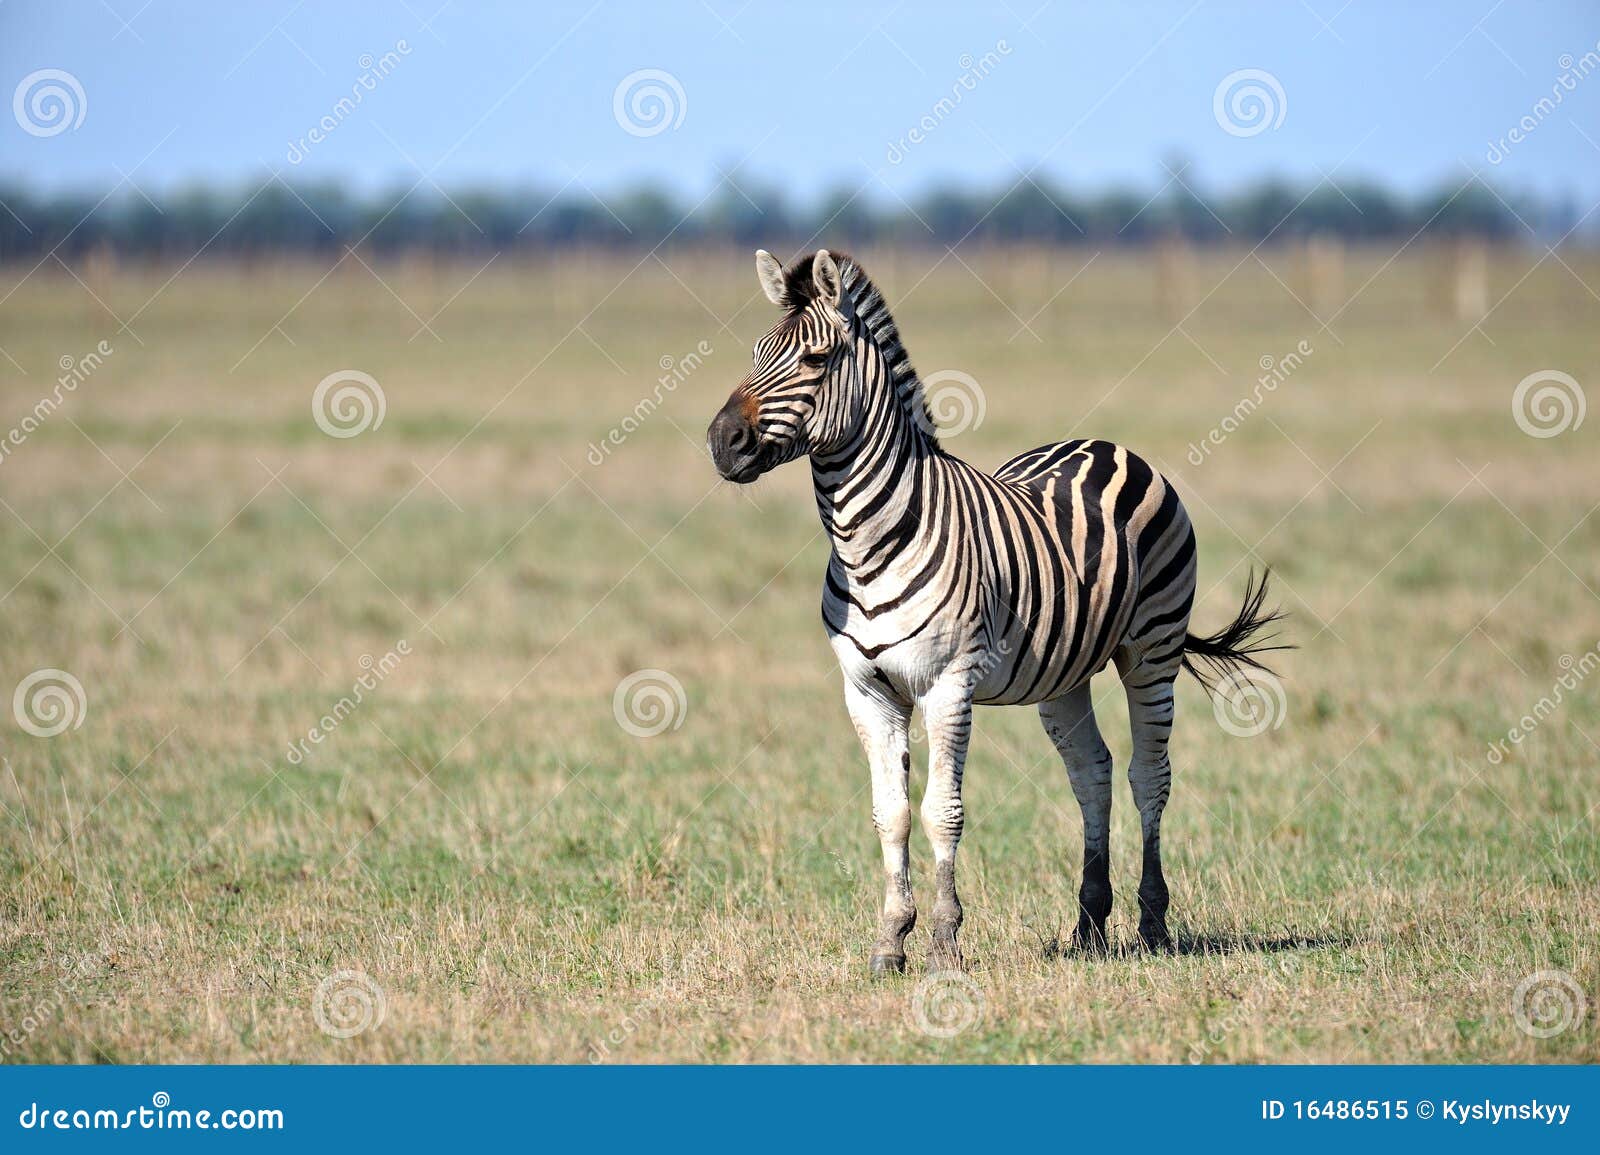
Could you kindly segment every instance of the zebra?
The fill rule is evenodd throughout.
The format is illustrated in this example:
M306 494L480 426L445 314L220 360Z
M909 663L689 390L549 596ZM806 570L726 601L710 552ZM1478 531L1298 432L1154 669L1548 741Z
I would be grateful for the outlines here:
M752 366L708 426L707 449L721 478L742 484L803 455L810 459L817 509L832 546L822 594L822 620L843 674L845 704L871 767L873 823L881 843L886 882L879 931L869 959L872 973L904 972L906 939L918 919L910 875L909 726L914 707L923 713L929 772L920 818L936 859L930 970L961 969L956 856L964 825L962 780L974 705L1034 704L1062 760L1083 815L1084 854L1073 948L1087 953L1107 950L1106 922L1112 907L1109 846L1113 761L1095 721L1090 677L1114 662L1127 695L1133 742L1128 775L1140 817L1143 851L1137 935L1147 949L1171 949L1159 832L1172 781L1168 749L1177 673L1186 669L1210 690L1217 678L1265 667L1256 655L1277 647L1263 630L1283 615L1263 609L1268 575L1248 577L1243 606L1230 625L1207 637L1188 633L1198 558L1190 520L1172 486L1138 456L1108 441L1077 439L1030 449L988 475L943 448L916 373L882 295L856 259L821 249L786 269L765 249L755 254L759 287L784 316L754 347Z

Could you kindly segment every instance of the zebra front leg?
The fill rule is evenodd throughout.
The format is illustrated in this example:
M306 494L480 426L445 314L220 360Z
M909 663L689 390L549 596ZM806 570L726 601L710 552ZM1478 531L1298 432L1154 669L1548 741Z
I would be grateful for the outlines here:
M933 912L931 971L958 970L964 965L957 938L964 916L956 887L956 851L965 825L961 786L971 727L972 689L966 677L937 684L920 702L929 743L929 778L921 810L924 830L934 850L936 873L936 897Z
M1114 903L1109 874L1109 828L1112 799L1112 759L1095 721L1090 685L1086 683L1062 697L1039 704L1039 711L1044 727L1063 760L1082 815L1084 838L1083 867L1079 893L1079 916L1072 940L1073 949L1098 952L1107 949L1106 922Z
M886 887L879 932L869 961L873 974L899 973L905 970L904 940L916 923L916 912L909 870L909 837L912 819L908 792L910 708L889 699L875 688L862 689L846 677L845 692L847 708L869 759L872 778L872 816L881 844L886 880Z
M1150 949L1167 949L1171 943L1166 921L1170 895L1163 874L1160 843L1162 815L1170 794L1171 774L1168 745L1174 714L1173 671L1153 676L1150 670L1135 671L1126 679L1133 749L1129 770L1130 785L1140 815L1143 846L1142 874L1138 893L1140 909L1139 938Z

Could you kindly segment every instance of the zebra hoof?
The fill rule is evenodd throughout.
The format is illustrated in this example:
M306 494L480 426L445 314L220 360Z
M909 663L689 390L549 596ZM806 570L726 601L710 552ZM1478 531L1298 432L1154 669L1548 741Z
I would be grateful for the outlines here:
M870 971L876 977L894 974L901 974L905 972L907 963L906 956L902 954L873 954L870 959Z
M965 962L962 952L954 942L941 943L936 940L928 960L928 969L930 974L949 972L964 972Z
M1071 951L1076 954L1095 957L1106 956L1109 952L1109 944L1103 927L1096 927L1091 925L1086 928L1081 926L1073 933L1071 940Z
M1152 953L1172 953L1174 949L1172 940L1165 926L1141 926L1139 933L1139 940L1142 947Z

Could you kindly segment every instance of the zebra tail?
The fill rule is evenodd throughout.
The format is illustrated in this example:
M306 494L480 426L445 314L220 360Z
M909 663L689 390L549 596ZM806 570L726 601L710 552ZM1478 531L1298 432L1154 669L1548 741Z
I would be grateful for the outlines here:
M1215 692L1217 680L1241 675L1246 667L1272 672L1256 655L1295 648L1292 644L1274 644L1279 636L1275 633L1261 634L1264 630L1287 617L1281 609L1264 610L1270 571L1268 567L1257 582L1253 570L1248 577L1242 607L1235 619L1221 630L1209 636L1186 635L1181 668L1197 679L1208 692Z

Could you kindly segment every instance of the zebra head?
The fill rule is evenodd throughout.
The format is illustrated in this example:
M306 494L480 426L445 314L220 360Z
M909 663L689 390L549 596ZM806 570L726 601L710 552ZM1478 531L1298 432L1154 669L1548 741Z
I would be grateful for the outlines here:
M707 434L708 451L721 477L744 484L779 465L807 454L827 433L822 427L840 406L830 403L830 384L851 347L839 266L825 249L803 259L786 272L778 260L765 250L756 252L757 278L767 298L784 310L784 317L755 345L752 367L711 422Z

